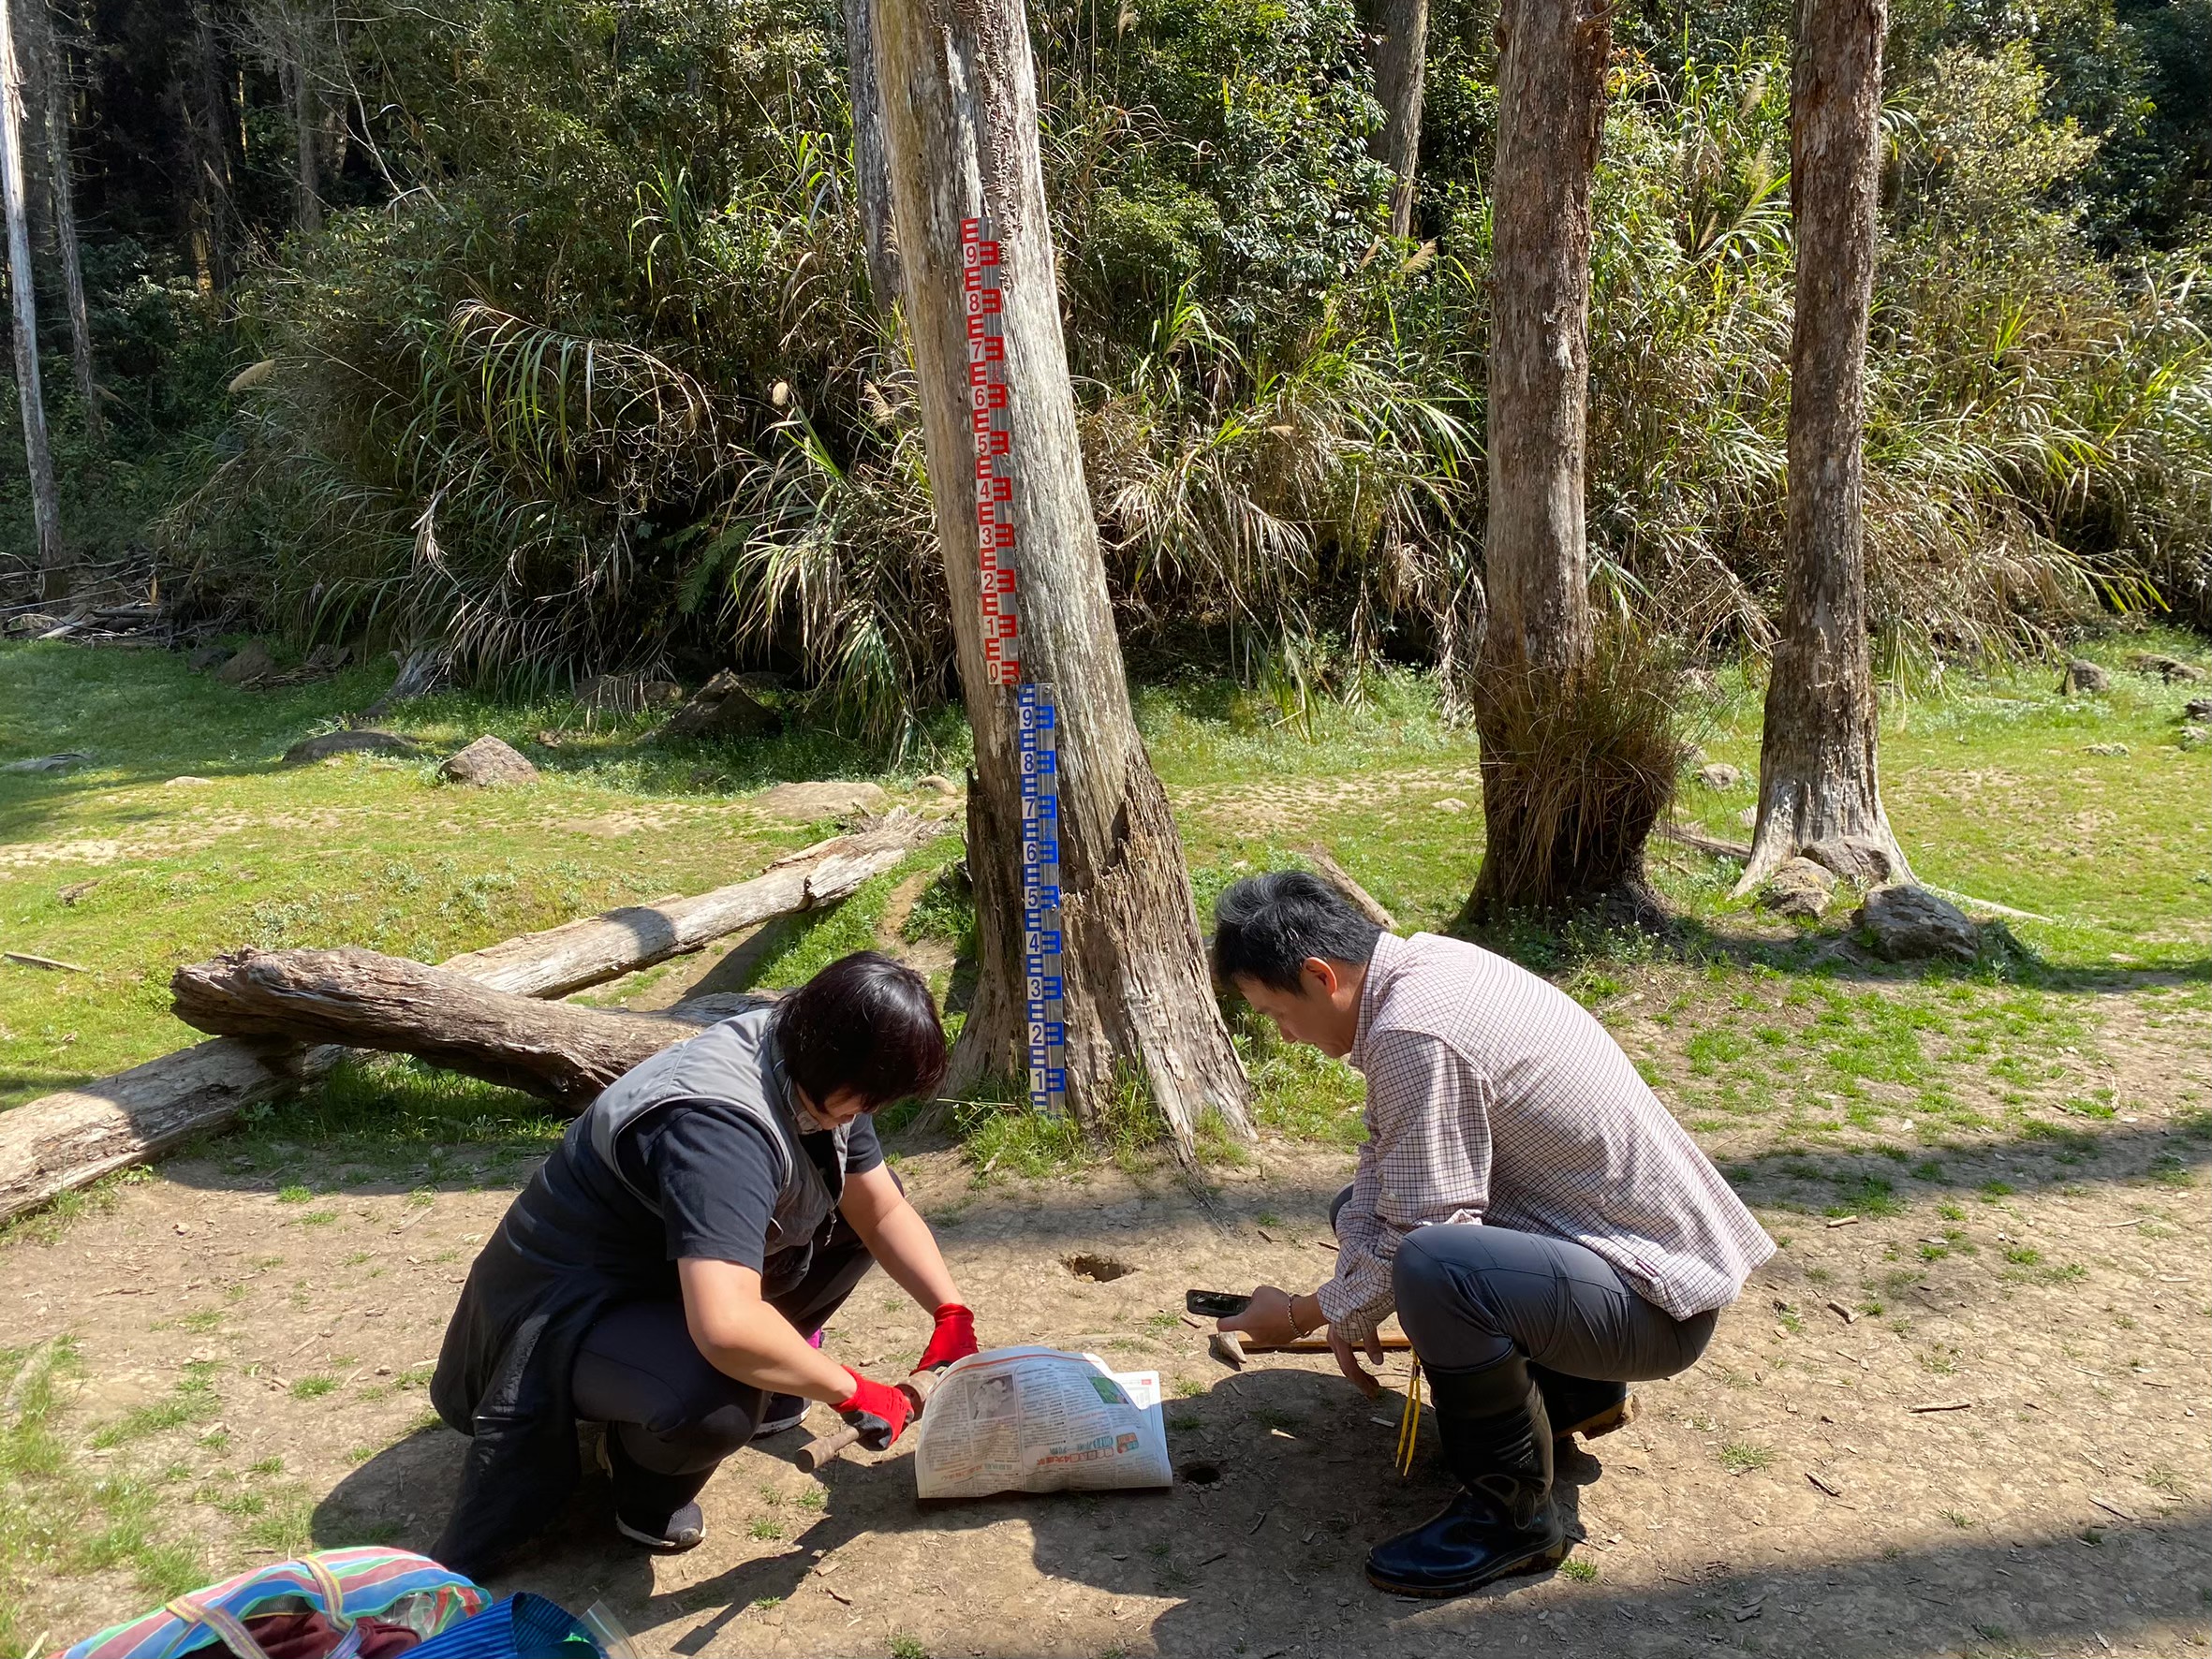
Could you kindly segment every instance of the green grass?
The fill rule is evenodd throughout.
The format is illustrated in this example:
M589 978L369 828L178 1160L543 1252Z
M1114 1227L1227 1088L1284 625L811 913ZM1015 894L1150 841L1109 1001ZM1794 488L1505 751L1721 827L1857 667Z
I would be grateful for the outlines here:
M61 774L0 774L0 844L16 855L0 866L0 926L12 947L83 965L84 975L9 969L0 979L0 1107L109 1072L198 1039L168 1013L167 981L174 966L236 947L361 945L429 962L619 903L718 886L754 873L814 830L757 818L733 806L733 796L784 777L880 776L863 748L818 731L741 745L646 744L644 721L586 721L571 702L513 703L458 694L406 705L389 725L426 742L423 758L347 757L288 771L274 766L285 748L369 704L388 682L390 666L369 666L320 684L267 692L239 691L190 671L180 655L0 644L0 760L80 748L93 756L83 769ZM435 782L435 758L486 731L517 744L545 774L527 790L462 790ZM915 756L920 771L946 757Z
M162 1601L208 1580L209 1570L191 1543L174 1538L161 1521L159 1480L122 1470L100 1468L71 1446L63 1427L62 1401L81 1376L81 1363L70 1343L64 1342L36 1349L0 1349L0 1393L13 1396L15 1412L0 1419L0 1651L22 1652L39 1636L22 1599L33 1573L79 1577L118 1572L150 1603ZM199 1373L187 1373L186 1383L197 1384Z
M93 1434L90 1444L96 1449L108 1450L189 1423L205 1420L214 1415L220 1404L214 1383L216 1367L210 1361L192 1361L184 1366L184 1373L168 1398L135 1409L117 1422L104 1426Z
M1725 1444L1718 1447L1716 1454L1722 1467L1732 1474L1741 1475L1764 1469L1772 1465L1777 1454L1770 1448L1748 1443L1737 1442Z
M1595 930L1516 928L1486 942L1553 976L1622 1035L1634 1063L1697 1134L1726 1136L1730 1171L1787 1211L1913 1218L1889 1298L1939 1260L2013 1285L2072 1285L2087 1270L2016 1243L1972 1266L1969 1215L2004 1226L2014 1189L1974 1165L1976 1144L2002 1136L2038 1167L2007 1168L2031 1196L2047 1181L2127 1177L2145 1202L2200 1183L2212 1106L2196 1098L2142 1104L2100 1074L2101 1005L2122 991L2176 1043L2197 1041L2212 1004L2212 849L2201 830L2212 754L2175 748L2172 717L2190 692L2119 671L2111 698L2067 703L2039 666L1883 707L1883 779L1892 815L1923 879L2057 918L2010 924L2013 942L1972 966L1843 966L1824 953L1841 928L1753 935L1726 864L1655 842L1653 878L1684 924L1672 945ZM0 644L0 761L75 746L94 754L81 772L0 775L0 930L12 947L84 964L81 976L0 967L0 1108L197 1040L167 1012L170 972L234 945L361 945L432 960L611 904L730 882L821 831L756 819L742 794L781 777L872 776L891 786L961 763L954 720L897 775L859 747L815 731L755 745L654 747L641 721L586 724L574 704L450 696L406 707L395 725L426 740L426 757L277 770L276 755L375 697L387 669L265 695L220 688L168 655ZM1437 812L1441 796L1480 803L1472 732L1444 717L1427 681L1393 673L1305 720L1217 680L1136 688L1137 712L1156 767L1174 796L1202 917L1227 884L1324 845L1411 930L1447 927L1476 875L1481 814ZM184 1485L129 1471L193 1454L203 1502L258 1549L304 1544L313 1506L279 1465L219 1478L217 1369L187 1366L166 1395L111 1420L65 1424L54 1377L34 1379L0 1441L0 1651L27 1644L11 1587L44 1573L123 1573L152 1601L212 1575L159 1517ZM422 1208L453 1188L513 1186L566 1127L537 1100L404 1059L352 1061L287 1103L257 1109L218 1154L302 1228L353 1227L347 1194L375 1182ZM1158 1166L1158 1112L1133 1078L1114 1092L1095 1139L989 1090L941 1113L980 1182ZM783 987L883 936L892 890L917 871L929 875L898 932L908 942L971 947L974 915L948 837L838 907L779 925L749 951L751 984ZM1263 1128L1346 1151L1364 1136L1360 1079L1230 1005ZM466 792L436 784L430 757L487 730L516 743L546 771L530 790ZM1758 689L1731 671L1699 734L1712 759L1756 760ZM0 1233L31 1247L104 1206L142 1170L114 1177ZM2160 1155L2117 1167L2104 1150L2127 1118L2174 1110ZM1751 792L1689 789L1682 814L1732 839ZM2197 642L2158 634L2087 648L2114 668L2136 648L2207 659ZM176 1329L203 1337L232 1328L224 1306L177 1314ZM1225 1166L1249 1155L1213 1123L1202 1127L1201 1156ZM423 1385L414 1372L346 1389L348 1399L381 1400ZM1766 1448L1733 1442L1716 1454L1737 1474L1768 1466ZM346 1363L288 1384L302 1400L333 1394ZM1965 1362L1939 1345L1918 1356L1938 1375ZM2117 739L2130 757L2085 756L2086 743ZM1205 1381L1176 1378L1178 1400L1207 1394ZM63 1348L50 1361L65 1380L79 1362Z

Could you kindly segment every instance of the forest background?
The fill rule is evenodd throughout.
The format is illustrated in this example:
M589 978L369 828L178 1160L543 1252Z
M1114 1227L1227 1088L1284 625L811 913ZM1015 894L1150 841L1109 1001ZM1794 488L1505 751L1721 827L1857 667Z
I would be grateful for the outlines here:
M905 339L868 293L837 9L799 0L449 1L436 7L317 0L90 0L55 8L52 85L70 136L99 419L66 376L66 308L42 306L65 533L81 563L155 569L170 606L314 642L443 640L464 683L550 690L598 672L769 671L808 718L901 754L957 692ZM1393 240L1369 32L1346 0L1089 0L1033 7L1047 174L1086 461L1126 647L1140 676L1224 664L1296 712L1391 662L1436 668L1449 701L1469 670L1482 619L1486 277L1495 8L1468 0L1434 6L1412 237ZM1884 111L1882 234L1868 365L1867 550L1879 668L1895 682L2029 651L2116 607L2212 624L2212 0L2065 0L2048 8L1912 0L1893 9ZM1787 7L1753 0L1714 9L1643 5L1619 18L1594 217L1588 526L1600 596L1703 659L1760 654L1781 588L1791 295ZM21 450L0 452L0 583L37 564Z

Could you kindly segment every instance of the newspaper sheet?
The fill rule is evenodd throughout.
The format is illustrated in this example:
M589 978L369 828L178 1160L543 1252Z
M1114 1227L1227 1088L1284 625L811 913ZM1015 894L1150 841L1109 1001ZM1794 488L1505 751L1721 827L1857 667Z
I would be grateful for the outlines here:
M977 1497L1001 1492L1154 1488L1172 1485L1158 1372L1114 1373L1099 1357L1031 1346L988 1349L949 1367L918 1423L914 1460L922 1499Z

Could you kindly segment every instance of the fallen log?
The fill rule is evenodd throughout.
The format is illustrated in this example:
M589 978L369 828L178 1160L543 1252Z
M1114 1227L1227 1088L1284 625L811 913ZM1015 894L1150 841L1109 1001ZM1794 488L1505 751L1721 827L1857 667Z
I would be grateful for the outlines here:
M1345 894L1364 916L1387 932L1395 932L1398 923L1391 912L1383 906L1339 864L1324 846L1315 844L1304 849L1305 855L1314 866L1316 873Z
M558 997L693 950L719 937L775 918L838 902L949 828L945 821L899 814L866 831L824 842L781 859L759 877L691 897L619 909L451 958L442 966L493 989L536 997Z
M187 1023L216 1035L280 1045L329 1045L412 1054L432 1064L580 1109L607 1084L652 1054L698 1032L697 1020L594 1008L493 990L468 975L361 949L329 950L239 951L176 970L171 982L176 1014Z
M130 1070L43 1096L0 1115L0 1221L6 1221L104 1176L163 1154L206 1129L229 1123L243 1110L289 1092L298 1081L273 1069L245 1044L219 1039L159 1057Z
M1740 862L1749 859L1751 849L1748 844L1710 836L1669 820L1656 826L1654 832L1663 838L1716 857L1731 859Z
M0 1111L0 1223L115 1171L154 1159L202 1133L225 1126L243 1111L291 1091L300 1081L301 1060L226 1037L150 1060L136 1067ZM624 908L450 959L444 967L464 978L523 996L552 997L617 977L778 916L837 902L949 826L939 820L897 816L861 833L831 839L780 859L760 876L694 897Z

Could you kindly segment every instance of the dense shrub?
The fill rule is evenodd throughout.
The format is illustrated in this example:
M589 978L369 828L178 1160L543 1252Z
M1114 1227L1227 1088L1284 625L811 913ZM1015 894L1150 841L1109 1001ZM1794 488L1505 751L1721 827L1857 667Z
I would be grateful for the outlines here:
M903 342L868 303L851 184L837 15L825 4L475 0L442 11L372 5L347 37L388 187L272 251L234 292L236 357L277 363L199 444L199 479L163 519L164 545L199 588L246 600L302 634L446 637L470 672L542 676L742 660L787 673L830 719L892 740L948 691L949 626ZM1240 672L1305 694L1379 656L1438 665L1456 691L1481 624L1491 21L1482 0L1440 0L1434 14L1420 235L1403 245L1380 236L1386 176L1366 152L1380 117L1349 0L1135 0L1036 11L1045 154L1086 456L1128 640L1231 653ZM2212 623L2212 379L2202 257L2173 227L2113 254L2119 106L2093 99L2084 41L2148 38L2098 0L2037 33L1981 15L1899 13L1870 378L1868 552L1877 624L1893 667L2028 647L2102 605L2172 604ZM1792 275L1786 64L1764 0L1731 12L1624 17L1597 197L1589 492L1594 576L1606 604L1698 651L1762 646L1780 585Z

